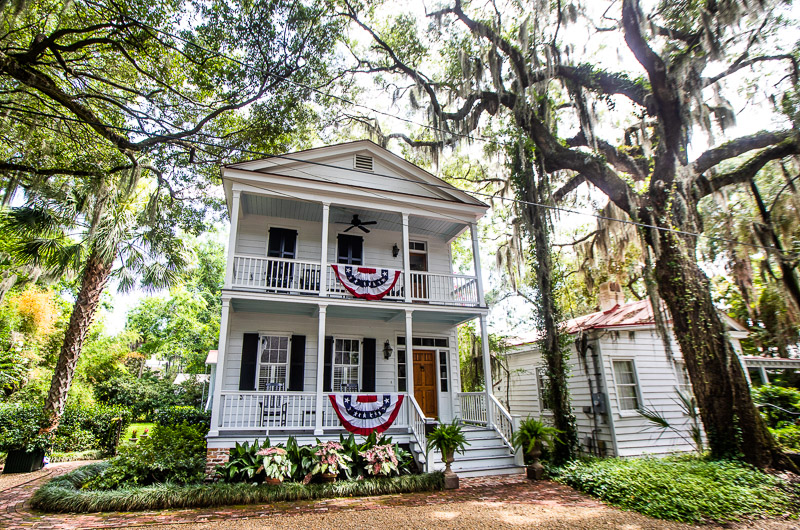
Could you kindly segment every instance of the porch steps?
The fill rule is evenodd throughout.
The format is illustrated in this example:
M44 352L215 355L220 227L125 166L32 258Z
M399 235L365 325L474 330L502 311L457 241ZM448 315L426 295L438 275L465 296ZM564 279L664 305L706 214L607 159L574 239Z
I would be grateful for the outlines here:
M525 468L517 464L515 456L505 444L495 430L479 426L464 426L463 431L469 443L464 454L455 454L455 460L451 467L460 477L469 477L499 475L523 473ZM429 470L444 470L444 465L441 460L441 453L432 449L428 456L430 462ZM411 448L417 453L420 449L415 442ZM421 452L424 454L424 447Z

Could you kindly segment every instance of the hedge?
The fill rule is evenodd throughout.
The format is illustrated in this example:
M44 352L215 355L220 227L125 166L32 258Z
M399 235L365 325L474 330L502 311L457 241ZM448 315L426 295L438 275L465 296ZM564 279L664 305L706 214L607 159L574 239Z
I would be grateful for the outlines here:
M390 478L367 479L359 481L342 481L330 484L315 484L287 483L279 485L225 484L220 483L179 486L167 484L107 491L92 491L80 489L87 481L102 472L107 463L101 462L81 467L72 472L53 479L36 491L31 500L31 506L38 510L50 512L75 513L154 510L268 503L340 497L369 496L441 490L444 485L444 476L441 472L419 475L407 475Z

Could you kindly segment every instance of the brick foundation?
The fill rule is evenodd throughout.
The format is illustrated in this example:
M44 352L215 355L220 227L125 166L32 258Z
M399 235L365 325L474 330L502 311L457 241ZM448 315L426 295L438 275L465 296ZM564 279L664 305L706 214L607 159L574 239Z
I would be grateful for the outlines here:
M206 478L210 478L214 476L216 466L228 462L230 454L230 448L208 448L207 451L205 471Z

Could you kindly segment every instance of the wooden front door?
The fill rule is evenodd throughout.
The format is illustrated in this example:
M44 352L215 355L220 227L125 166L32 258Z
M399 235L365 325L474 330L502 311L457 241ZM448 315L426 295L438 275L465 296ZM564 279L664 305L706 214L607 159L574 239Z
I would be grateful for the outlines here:
M428 417L434 418L438 416L437 395L436 388L435 351L414 350L413 355L414 396L423 412Z

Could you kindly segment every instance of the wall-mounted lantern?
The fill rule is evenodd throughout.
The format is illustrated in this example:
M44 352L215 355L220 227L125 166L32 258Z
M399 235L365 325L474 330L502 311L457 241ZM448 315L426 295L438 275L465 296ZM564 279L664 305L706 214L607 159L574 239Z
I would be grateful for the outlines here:
M399 252L400 250L397 244L395 243L392 248L392 255L395 259L399 254Z
M386 340L384 345L383 352L384 358L388 360L391 356L393 351L389 340Z

